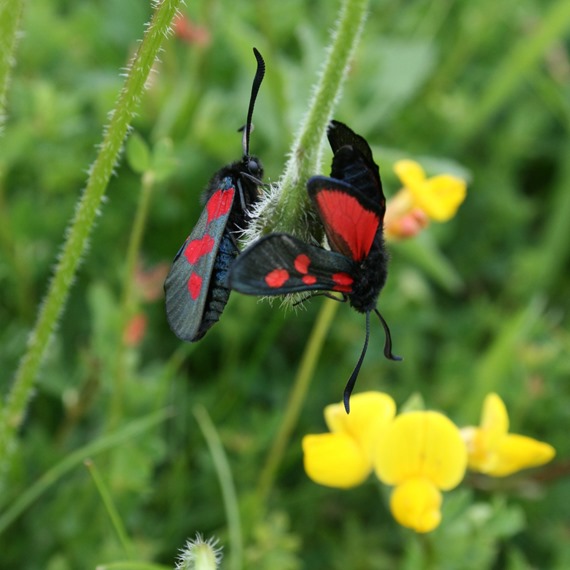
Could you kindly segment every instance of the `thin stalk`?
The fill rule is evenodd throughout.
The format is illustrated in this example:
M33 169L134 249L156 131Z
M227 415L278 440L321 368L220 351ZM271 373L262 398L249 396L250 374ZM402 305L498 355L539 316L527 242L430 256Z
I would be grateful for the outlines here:
M338 307L339 303L331 299L325 299L313 328L294 381L280 426L260 475L257 492L260 505L264 505L272 489L278 469L281 463L293 431L298 421L299 415L321 354L326 337Z
M133 559L133 546L129 538L122 520L108 487L103 479L101 474L92 459L87 459L84 463L90 473L108 514L114 529L128 559Z
M14 64L19 25L23 9L23 0L6 0L0 3L0 136L2 132L7 113L6 110L11 71ZM4 192L3 183L4 173L0 171L0 246L4 250L7 260L11 263L17 285L15 293L21 314L28 318L33 316L28 300L33 297L30 292L30 280L26 265L17 254L11 231L10 216L4 198Z
M308 111L303 121L298 135L293 143L285 169L276 193L261 208L255 229L248 237L255 239L255 231L262 232L265 226L287 231L307 232L306 215L308 208L305 186L307 179L319 171L322 153L322 144L349 69L352 56L360 38L368 10L369 0L344 0L340 12L324 66L313 92ZM258 497L260 506L265 504L275 480L276 474L298 418L327 333L337 308L337 303L327 298L320 312L301 362L280 427L269 453L258 483Z
M193 414L206 441L215 466L216 471L222 492L224 505L227 519L230 545L227 567L231 570L241 570L243 566L243 537L237 495L229 463L216 428L206 410L203 406L196 406L193 410Z
M148 215L155 178L151 170L142 175L142 188L128 245L126 257L126 264L123 282L123 288L119 322L119 333L121 337L118 344L115 379L111 405L110 426L115 425L120 419L121 415L125 381L126 381L126 346L124 336L124 332L129 320L133 316L135 304L134 284L135 274L145 226Z
M18 28L23 8L23 0L4 0L0 5L0 130L5 119L5 111L8 88L11 70L15 60L14 54L16 46Z

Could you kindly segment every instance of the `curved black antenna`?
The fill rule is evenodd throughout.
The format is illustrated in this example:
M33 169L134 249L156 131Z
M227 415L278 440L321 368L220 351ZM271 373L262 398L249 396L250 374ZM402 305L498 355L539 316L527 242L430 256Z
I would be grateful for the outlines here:
M253 80L249 106L245 128L243 130L243 136L242 143L244 156L249 156L249 139L252 128L252 116L257 95L265 74L265 68L266 70L265 62L258 50L254 46L253 52L257 61L257 68L255 76Z
M353 390L362 364L367 350L369 340L370 328L370 312L366 312L366 333L364 345L358 361L345 387L344 394L344 406L347 414L350 414L350 397Z
M392 340L390 330L387 323L377 309L374 309L382 324L385 332L385 337L384 354L386 358L395 361L401 361L403 357L392 355Z

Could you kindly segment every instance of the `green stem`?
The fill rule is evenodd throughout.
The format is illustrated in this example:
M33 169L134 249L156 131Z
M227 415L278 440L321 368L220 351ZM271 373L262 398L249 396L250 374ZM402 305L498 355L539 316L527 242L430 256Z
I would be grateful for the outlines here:
M243 541L237 495L229 463L217 431L205 408L197 405L193 410L194 415L207 444L215 466L222 492L228 524L229 538L230 543L228 568L232 570L241 570L243 566Z
M319 171L322 152L322 145L328 125L345 81L353 53L358 43L368 11L369 0L344 0L323 69L320 75L307 113L301 125L300 131L292 146L278 192L266 205L257 223L262 232L265 226L281 230L307 234L309 230L306 220L307 198L305 183L313 175ZM259 480L258 489L259 504L264 505L273 485L277 471L298 418L327 333L337 308L337 302L326 300L320 312L301 362L280 428L270 450ZM276 207L272 208L272 200L276 200Z
M275 208L268 206L261 216L258 226L263 230L266 226L281 230L306 232L305 215L308 206L305 185L307 180L319 171L322 152L322 145L328 125L338 100L350 66L352 56L358 43L368 10L369 0L343 0L337 24L323 69L320 75L306 115L301 125L300 131L292 146L279 187Z
M320 355L322 351L325 339L337 310L339 303L331 299L326 299L320 311L312 331L300 364L278 432L274 440L261 473L258 486L258 493L259 505L264 505L270 493L275 480L276 474L296 424Z
M86 188L79 202L50 285L39 312L35 327L30 336L27 350L22 359L5 406L0 417L0 477L7 470L15 445L15 433L22 423L38 371L57 321L63 310L68 294L97 215L107 185L118 158L129 126L145 88L145 84L173 17L182 0L163 0L158 6L135 56L107 128L97 157L91 169Z
M142 189L127 249L125 272L123 282L123 289L119 323L119 333L121 337L118 344L115 379L111 405L110 426L113 427L121 418L124 387L126 379L126 346L123 336L127 325L134 312L135 303L134 282L136 269L145 226L148 215L155 178L152 171L146 171L142 177Z
M15 53L17 41L17 33L23 9L23 0L5 0L0 5L0 135L6 116L6 103L11 71L15 58ZM27 266L21 257L17 253L10 228L10 215L4 200L4 192L3 183L4 173L0 171L0 228L0 246L4 251L7 259L16 277L15 281L18 285L15 293L21 314L27 318L32 318L29 301L32 297L29 285L30 281Z
M16 43L18 27L22 12L23 6L23 0L5 0L0 5L0 128L4 122L7 93L11 69L14 61L14 54Z
M120 515L109 490L103 479L100 472L96 466L92 459L87 459L84 463L90 473L108 514L120 542L128 559L133 559L133 548Z

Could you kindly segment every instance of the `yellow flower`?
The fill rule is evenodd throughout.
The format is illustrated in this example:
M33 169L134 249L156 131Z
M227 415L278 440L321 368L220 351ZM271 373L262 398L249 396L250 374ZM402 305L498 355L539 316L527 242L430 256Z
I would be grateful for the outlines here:
M326 406L324 414L330 434L307 435L303 439L304 465L307 475L318 484L339 488L348 488L363 483L372 471L374 454L377 442L386 427L394 417L396 408L393 399L386 394L378 392L366 392L351 396L351 414L346 414L343 403Z
M414 530L419 533L425 533L434 530L441 521L441 512L442 496L438 489L428 480L424 478L412 478L406 480L395 488L390 499L390 507L394 517L400 525Z
M378 478L386 484L396 486L391 497L390 506L393 516L401 525L422 533L432 531L439 525L441 518L440 508L442 501L440 490L449 490L457 486L463 478L467 462L467 452L459 430L450 420L440 413L432 411L414 411L400 415L386 428L376 450L374 467Z
M555 449L550 445L525 436L508 433L509 421L507 410L501 398L496 393L490 393L484 400L480 426L463 428L462 435L467 445L469 468L491 476L500 477L506 476L523 469L542 465L550 461L555 456Z
M400 179L404 187L402 192L411 205L410 210L417 208L421 210L430 218L439 222L447 221L453 217L466 196L466 181L448 174L439 175L427 179L423 169L417 162L410 160L399 160L394 166L394 170Z

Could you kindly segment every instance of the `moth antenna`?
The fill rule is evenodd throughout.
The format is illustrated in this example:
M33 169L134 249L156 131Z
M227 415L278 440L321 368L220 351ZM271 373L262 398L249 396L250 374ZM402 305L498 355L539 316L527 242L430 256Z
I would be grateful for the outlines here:
M403 357L397 356L392 354L392 342L391 333L388 324L377 309L374 309L382 324L385 332L385 337L384 354L386 358L395 361L401 361Z
M353 390L362 364L367 350L370 332L370 312L366 312L366 333L364 345L360 357L347 383L344 392L344 406L347 414L350 414L350 397Z
M240 201L241 208L244 213L247 209L246 206L241 180L238 179L237 181L238 193Z
M252 175L247 172L241 172L241 176L245 177L252 181L253 182L258 186L262 186L264 185L263 181L256 177Z
M249 106L245 128L243 130L243 137L242 141L244 156L249 156L249 143L250 133L252 129L252 119L254 107L258 92L264 77L266 68L264 59L256 48L254 46L253 52L257 61L257 70L252 85Z

